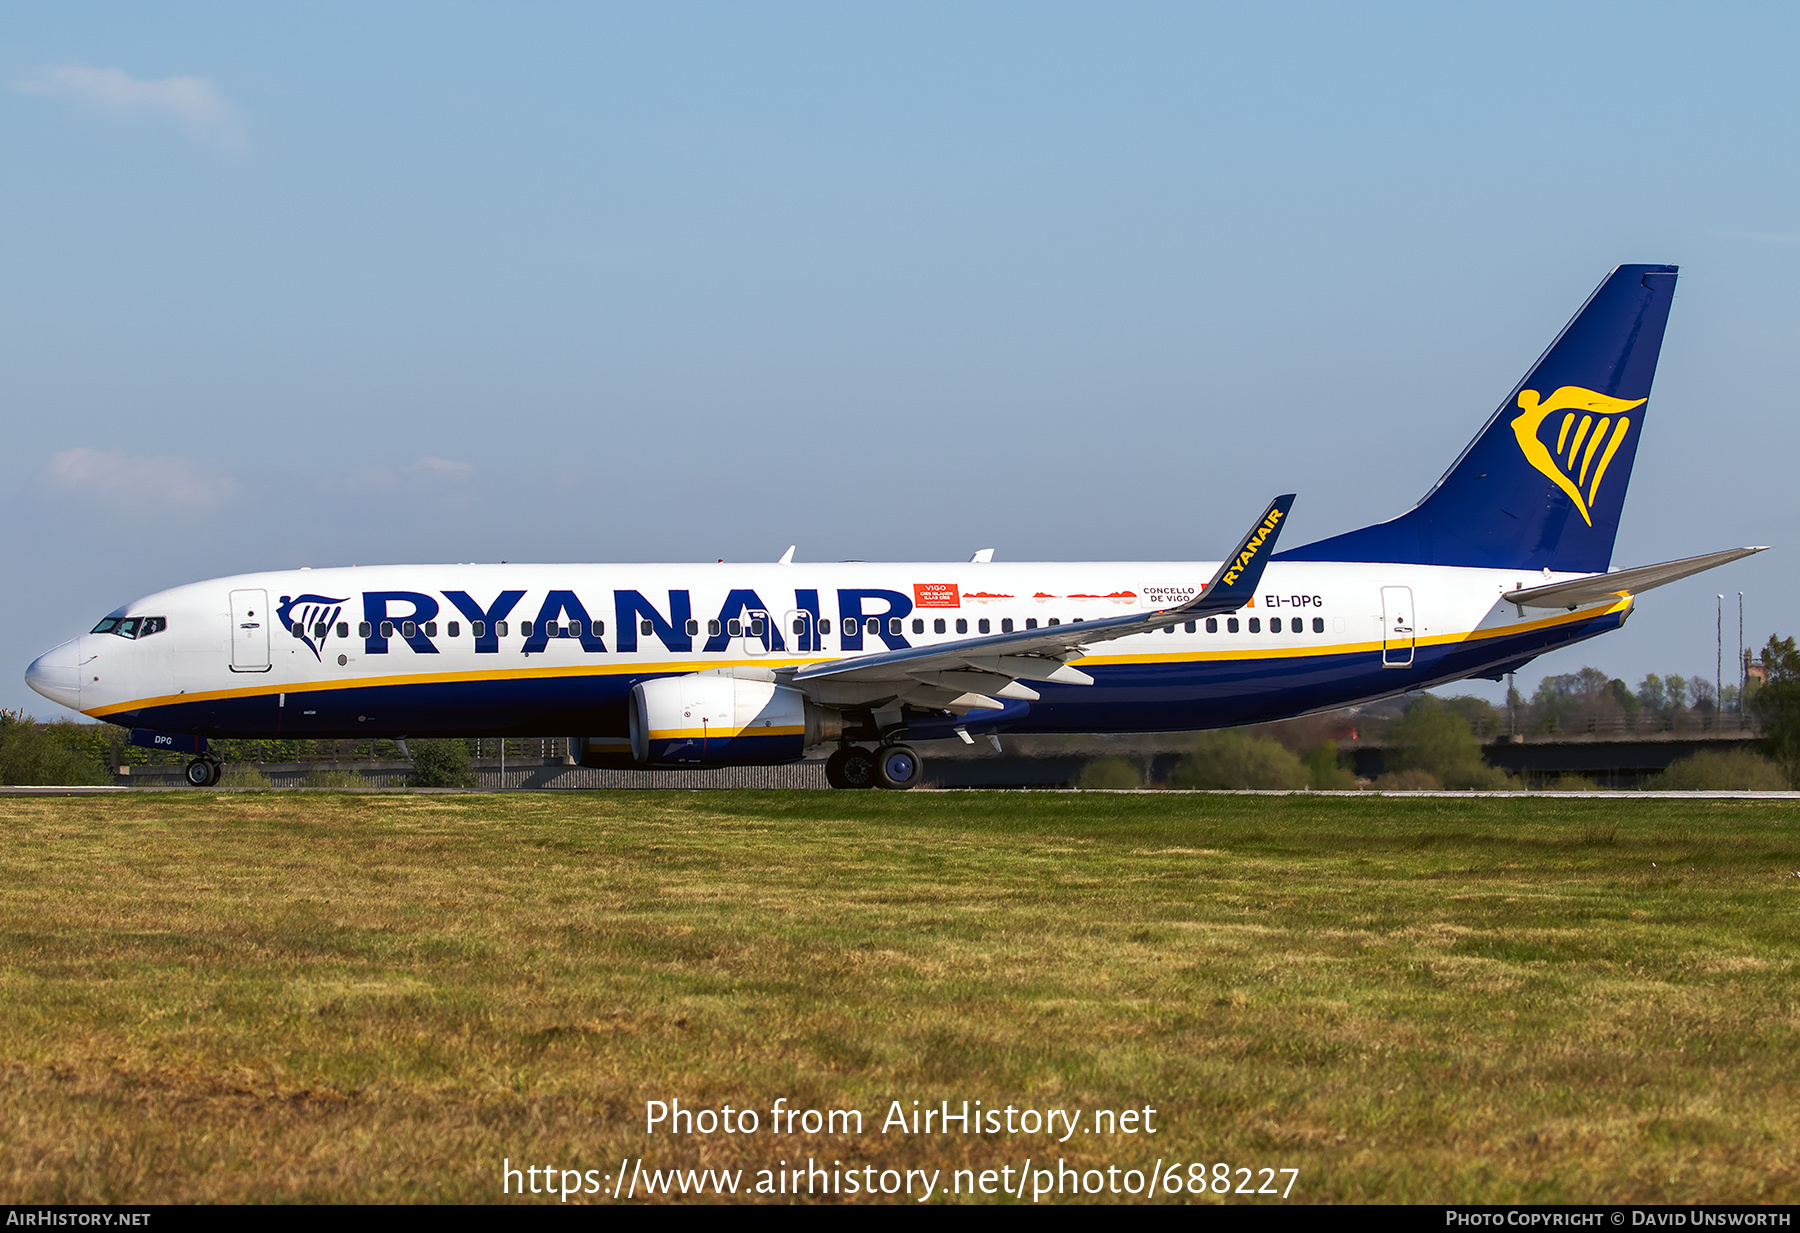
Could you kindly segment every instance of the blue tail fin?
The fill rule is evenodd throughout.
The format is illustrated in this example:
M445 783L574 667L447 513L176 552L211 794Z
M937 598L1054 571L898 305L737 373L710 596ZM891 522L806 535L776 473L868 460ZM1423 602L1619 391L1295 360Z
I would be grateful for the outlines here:
M1432 490L1415 508L1398 518L1283 552L1277 560L1384 562L1601 573L1608 568L1675 285L1677 266L1624 264L1610 274Z

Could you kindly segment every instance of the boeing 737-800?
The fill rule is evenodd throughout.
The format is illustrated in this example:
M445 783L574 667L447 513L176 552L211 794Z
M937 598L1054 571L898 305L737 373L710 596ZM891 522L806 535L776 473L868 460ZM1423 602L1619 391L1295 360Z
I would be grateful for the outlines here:
M209 737L340 738L566 734L583 766L678 767L785 763L832 744L827 774L834 786L908 788L920 780L921 758L905 741L983 735L1191 730L1283 718L1474 677L1498 678L1543 653L1622 626L1640 592L1761 550L1745 548L1608 573L1676 278L1675 266L1623 265L1609 275L1424 499L1399 518L1276 554L1292 497L1275 498L1224 562L1000 564L985 551L966 563L805 565L784 559L761 565L449 565L313 569L251 574L182 586L130 602L29 665L30 687L64 707L131 728L134 743L191 753L190 782L217 782Z

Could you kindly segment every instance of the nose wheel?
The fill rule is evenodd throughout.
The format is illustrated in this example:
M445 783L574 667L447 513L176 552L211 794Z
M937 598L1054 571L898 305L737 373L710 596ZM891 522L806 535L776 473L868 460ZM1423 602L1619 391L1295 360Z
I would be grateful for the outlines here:
M208 756L189 761L185 771L186 780L191 786L198 787L216 786L222 775L222 764Z

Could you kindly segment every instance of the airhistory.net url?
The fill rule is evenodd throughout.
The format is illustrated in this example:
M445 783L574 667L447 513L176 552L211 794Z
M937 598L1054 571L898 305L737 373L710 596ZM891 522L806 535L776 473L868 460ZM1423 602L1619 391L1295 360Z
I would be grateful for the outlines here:
M927 1202L936 1197L1009 1195L1022 1201L1097 1195L1142 1199L1187 1197L1205 1194L1287 1198L1298 1178L1298 1168L1234 1167L1224 1162L1157 1161L1148 1167L1073 1168L1060 1158L1052 1164L1028 1158L1023 1165L986 1169L885 1169L875 1165L849 1166L834 1160L829 1167L809 1158L804 1166L781 1161L773 1168L746 1170L648 1167L643 1159L626 1157L616 1172L512 1166L509 1158L502 1163L503 1194L534 1194L569 1199L599 1197L622 1201L670 1197L791 1196L810 1197L871 1196Z

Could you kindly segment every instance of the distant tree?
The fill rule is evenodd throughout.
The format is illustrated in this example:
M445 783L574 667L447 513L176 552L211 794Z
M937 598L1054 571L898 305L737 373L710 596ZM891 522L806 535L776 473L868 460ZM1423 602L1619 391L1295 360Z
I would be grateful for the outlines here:
M41 726L23 712L0 711L0 783L11 785L95 785L107 782L107 769L99 759L81 748L92 734L81 731L96 726L56 723Z
M1715 683L1709 679L1696 677L1689 681L1688 688L1691 707L1696 710L1709 711L1715 709L1717 701Z
M1463 718L1478 738L1490 734L1498 733L1501 726L1500 712L1485 699L1472 695L1455 695L1441 700L1446 708Z
M1779 767L1790 786L1800 788L1800 654L1793 637L1782 639L1771 636L1760 657L1767 678L1749 702L1763 734L1763 753Z
M476 787L477 783L470 751L466 743L456 739L419 739L408 744L413 756L413 771L408 784L415 787Z
M1630 689L1624 680L1615 678L1609 682L1609 692L1627 716L1635 715L1641 707L1638 697Z
M1387 760L1389 772L1426 771L1445 788L1456 790L1499 787L1507 781L1504 773L1484 763L1479 742L1463 716L1428 694L1415 701L1402 716L1391 723L1386 736L1389 754Z
M1665 685L1661 677L1655 674L1647 674L1638 687L1637 697L1644 710L1659 714L1667 708L1667 695Z
M1687 701L1688 683L1685 677L1671 673L1664 680L1666 691L1666 712L1678 711L1684 708Z
M1301 760L1311 780L1310 787L1322 790L1354 790L1357 785L1355 774L1348 767L1344 766L1335 742L1326 739L1301 755Z
M1302 789L1309 786L1310 777L1300 758L1274 740L1264 737L1252 737L1236 729L1202 733L1192 753L1178 763L1169 780L1171 787L1207 789Z

